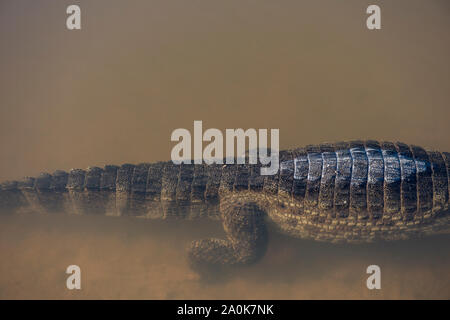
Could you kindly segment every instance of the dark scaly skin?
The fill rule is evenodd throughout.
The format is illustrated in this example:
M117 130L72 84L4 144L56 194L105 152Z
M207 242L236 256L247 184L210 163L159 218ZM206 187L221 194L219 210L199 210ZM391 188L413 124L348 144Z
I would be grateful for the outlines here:
M158 219L186 219L207 218L221 219L228 239L206 239L192 242L187 253L193 266L197 268L248 264L256 261L264 255L267 245L267 223L273 223L282 232L295 237L332 242L368 242L376 240L396 240L450 232L449 198L450 154L424 150L420 147L397 143L369 141L352 141L330 144L324 144L280 152L280 171L274 176L260 176L260 164L196 165L183 164L176 165L169 161L150 164L107 166L103 168L74 169L69 172L57 171L52 175L45 173L36 178L27 178L19 182L4 182L0 189L0 211L65 212L78 214L95 214L119 216L134 216Z

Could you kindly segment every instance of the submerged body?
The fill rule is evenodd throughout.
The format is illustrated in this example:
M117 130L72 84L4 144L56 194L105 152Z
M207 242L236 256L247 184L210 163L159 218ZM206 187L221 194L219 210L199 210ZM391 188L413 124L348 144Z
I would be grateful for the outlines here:
M127 215L159 219L193 219L205 217L222 220L228 239L209 239L193 242L189 250L190 258L196 263L219 264L235 264L255 261L264 253L267 243L266 221L275 224L280 231L295 237L335 242L364 242L380 239L387 240L404 239L431 234L450 232L449 196L450 154L424 150L420 147L397 143L369 141L353 141L313 146L280 152L280 171L274 176L260 176L260 164L193 165L187 164L175 165L171 162L148 164L96 167L85 170L74 169L69 172L57 171L52 175L42 174L36 178L27 178L22 181L3 183L0 188L0 211L67 212L78 214L101 214L117 216Z

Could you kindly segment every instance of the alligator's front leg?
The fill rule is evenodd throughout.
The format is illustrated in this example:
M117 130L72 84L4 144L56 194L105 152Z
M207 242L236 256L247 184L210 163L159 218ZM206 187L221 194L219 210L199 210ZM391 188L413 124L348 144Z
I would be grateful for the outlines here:
M188 255L189 261L193 269L201 273L220 270L225 267L250 264L259 260L266 253L268 239L265 218L265 213L256 203L252 202L245 198L241 198L234 196L222 201L220 207L221 215L223 226L227 236L227 240L214 238L193 241L188 250Z

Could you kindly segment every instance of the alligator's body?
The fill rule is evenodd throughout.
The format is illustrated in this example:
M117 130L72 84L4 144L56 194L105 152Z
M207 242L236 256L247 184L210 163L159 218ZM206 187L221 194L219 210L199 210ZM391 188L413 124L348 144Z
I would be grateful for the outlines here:
M254 261L264 254L267 243L266 221L273 222L281 231L293 236L333 242L362 242L380 239L388 240L403 239L430 234L450 232L449 203L450 154L430 151L400 143L365 141L333 143L280 152L280 169L278 174L271 176L260 176L260 164L174 165L171 161L151 164L112 166L84 170L56 171L53 175L41 174L37 179L27 178L23 181L2 183L0 190L0 210L8 211L59 212L67 211L78 214L128 215L155 218L182 218L191 219L205 217L222 220L228 240L210 239L192 242L190 256L193 262L211 264L238 264Z

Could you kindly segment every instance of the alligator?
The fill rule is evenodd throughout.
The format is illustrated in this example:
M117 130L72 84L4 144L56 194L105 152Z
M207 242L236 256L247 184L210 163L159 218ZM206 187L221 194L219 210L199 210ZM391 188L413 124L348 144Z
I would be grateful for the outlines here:
M450 233L449 195L450 181L450 153L425 150L415 145L367 140L327 143L279 152L280 169L276 175L260 175L261 163L247 164L175 164L171 161L133 165L90 167L86 170L72 169L69 173L58 170L52 174L44 173L35 178L27 177L20 181L3 182L0 187L0 212L27 212L87 214L118 216L131 216L153 219L197 219L206 218L222 221L226 239L211 238L193 241L188 247L188 256L191 266L200 270L211 267L248 265L257 261L265 254L268 243L268 226L273 225L281 232L294 237L337 243L356 243L416 238L429 235Z

